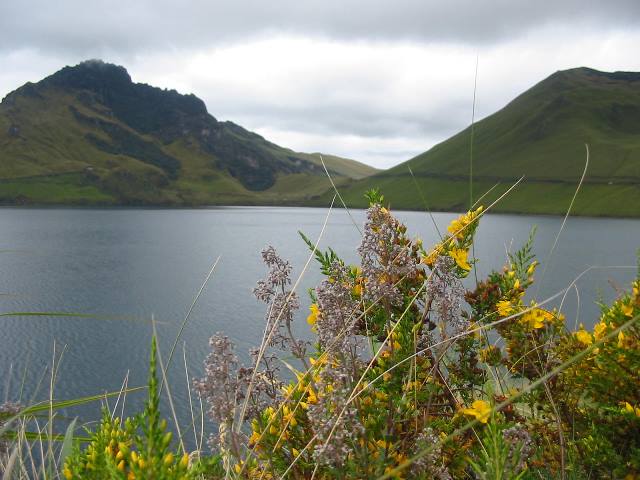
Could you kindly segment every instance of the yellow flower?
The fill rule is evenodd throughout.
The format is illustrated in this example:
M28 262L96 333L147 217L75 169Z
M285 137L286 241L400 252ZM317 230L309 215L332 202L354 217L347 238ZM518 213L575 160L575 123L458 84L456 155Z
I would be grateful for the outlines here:
M377 446L382 449L386 449L390 447L391 447L391 443L381 439L376 441Z
M310 312L311 312L309 316L307 318L307 323L311 325L312 326L314 326L317 321L319 314L319 310L318 306L314 303L309 307Z
M295 385L291 384L284 386L281 389L284 394L287 398L291 396L293 393L295 389Z
M598 322L594 327L594 336L596 340L598 340L602 338L606 333L607 329L607 325L603 322Z
M360 297L362 294L362 286L359 284L357 284L353 287L352 292L356 297Z
M472 416L479 420L482 423L486 424L489 418L491 411L491 405L487 402L483 400L475 400L472 404L470 408L465 408L461 410L464 415Z
M580 325L580 329L576 332L575 331L575 335L578 341L586 346L588 346L592 344L593 343L593 339L590 333L589 333L584 329L583 325Z
M260 437L260 436L259 432L255 431L253 431L252 434L249 439L249 444L251 445L255 444L259 441Z
M455 248L450 251L449 254L455 261L458 266L465 271L470 271L471 267L468 262L468 251L465 249L461 249Z
M316 404L318 401L317 397L313 389L309 389L309 391L307 399L307 403L314 404Z
M460 239L464 237L464 233L463 231L467 224L466 219L466 215L462 215L456 219L452 220L450 224L447 228L448 232L452 235Z
M527 269L526 274L527 272L527 276L531 276L535 271L536 267L538 266L538 262L536 261L535 261L531 263Z
M622 304L621 306L621 310L624 315L628 317L632 317L633 315L633 306L630 304Z
M180 466L181 467L185 469L188 467L189 461L189 455L188 453L184 453L181 459L179 464Z
M421 262L425 264L430 267L432 267L439 256L441 255L442 251L442 247L439 243L424 257L422 258Z
M539 329L545 327L544 321L553 319L553 314L542 309L535 308L523 314L520 322L527 325L532 329Z
M298 457L300 454L299 450L295 449L297 448L292 448L292 453L294 457Z
M496 305L498 313L502 316L507 316L514 312L514 308L513 306L509 300L502 300L496 303Z
M514 290L518 290L520 287L520 283L519 279L516 279L514 283L513 288Z
M63 474L67 480L71 480L73 477L73 475L70 469L65 465L64 469L63 470Z
M635 407L630 404L631 403L625 402L624 403L624 409L623 411L634 414L639 417L640 417L640 407L636 406Z
M633 347L634 341L633 343L633 339L623 333L621 330L618 334L618 347L621 348L629 348Z
M464 214L453 220L447 228L448 232L453 236L459 239L463 239L465 235L465 231L467 226L482 212L483 208L481 205L479 208L472 212L470 211Z

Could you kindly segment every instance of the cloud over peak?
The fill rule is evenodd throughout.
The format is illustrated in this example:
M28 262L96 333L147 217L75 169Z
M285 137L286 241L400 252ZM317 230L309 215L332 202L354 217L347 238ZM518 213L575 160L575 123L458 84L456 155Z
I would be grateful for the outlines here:
M216 118L232 120L284 146L303 151L321 151L347 156L385 168L421 152L467 126L471 118L475 65L479 58L477 119L494 112L524 90L559 69L587 66L603 70L640 70L637 46L640 42L640 3L636 0L570 0L558 1L468 0L401 0L394 2L365 0L281 1L164 0L29 1L25 2L0 2L0 97L28 81L36 81L62 67L91 57L124 65L134 80L198 95Z

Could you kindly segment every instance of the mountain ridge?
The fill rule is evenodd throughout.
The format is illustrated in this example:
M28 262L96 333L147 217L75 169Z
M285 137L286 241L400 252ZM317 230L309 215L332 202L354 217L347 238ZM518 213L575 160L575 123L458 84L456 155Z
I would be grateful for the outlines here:
M523 175L525 180L493 208L498 212L563 214L569 205L585 166L586 158L585 144L589 145L590 159L586 177L574 206L574 213L583 215L640 216L640 72L602 72L585 67L556 72L516 97L496 112L475 123L473 138L473 200L490 191L482 202L489 203L495 200ZM380 187L389 201L397 208L464 211L471 203L469 182L471 142L471 127L467 127L443 142L399 165L348 185L341 193L347 203L354 206L366 206L361 196L369 188ZM326 204L330 196L326 195L315 200L315 204Z
M97 60L89 60L72 67L67 66L36 83L27 83L4 97L0 108L0 203L53 203L172 204L269 203L303 198L329 187L323 168L313 157L283 148L230 121L221 122L208 112L203 101L192 94L187 95L133 81L125 68ZM55 197L49 202L45 195L33 196L33 189L7 180L40 176L48 181L65 173L72 175L66 198ZM372 173L375 169L350 160L327 155L327 166L340 182ZM82 189L93 189L94 198L76 194ZM301 181L295 182L286 179L293 176Z

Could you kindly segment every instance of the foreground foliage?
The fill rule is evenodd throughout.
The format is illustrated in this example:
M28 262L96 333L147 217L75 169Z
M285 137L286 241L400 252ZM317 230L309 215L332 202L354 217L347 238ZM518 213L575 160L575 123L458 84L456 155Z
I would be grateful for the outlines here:
M562 313L524 298L539 265L532 254L533 235L521 250L509 256L509 263L466 293L461 282L473 268L471 249L482 207L454 219L440 242L428 250L407 236L406 229L383 205L383 197L371 191L358 267L347 265L331 250L319 253L307 238L327 278L311 292L313 303L307 320L317 338L311 345L295 339L289 327L299 300L288 290L290 266L269 249L262 253L270 271L267 280L260 282L255 294L270 305L264 343L254 355L256 365L251 371L230 369L237 363L228 339L217 334L212 340L214 352L207 362L207 376L197 384L210 403L210 416L221 425L219 438L211 439L227 474L244 478L533 478L567 477L580 478L636 478L640 471L640 330L636 321L640 312L639 280L611 306L603 306L601 319L592 330L567 331ZM296 381L279 381L268 352L285 349L299 359L302 370L295 370Z
M315 336L313 343L294 337L292 325L301 302L291 286L292 267L269 246L262 254L269 271L253 292L267 307L264 341L252 354L253 365L241 366L231 341L221 333L212 336L203 378L194 381L194 389L207 402L209 416L219 428L209 441L211 452L188 452L174 441L160 417L154 340L147 407L141 415L121 421L106 412L87 442L78 441L60 469L64 478L165 479L201 478L304 479L359 478L488 479L553 478L640 478L640 273L627 292L621 293L612 305L602 305L602 314L594 327L568 331L562 313L524 295L534 283L538 264L532 253L533 234L520 251L510 254L506 265L466 291L462 282L474 268L473 240L484 210L480 207L455 219L437 244L425 249L384 206L384 198L375 191L368 193L370 204L359 253L360 265L348 265L331 249L323 253L303 235L326 278L310 293L312 301L307 321Z

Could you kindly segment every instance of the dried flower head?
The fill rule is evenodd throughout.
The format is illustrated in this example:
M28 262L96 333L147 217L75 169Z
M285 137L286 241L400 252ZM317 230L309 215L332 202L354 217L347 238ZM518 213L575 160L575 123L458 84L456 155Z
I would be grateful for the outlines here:
M527 459L534 453L535 449L531 436L524 426L517 424L512 427L505 429L502 433L504 439L509 446L508 460L512 467L517 472L524 470L526 466Z
M298 358L305 358L308 343L295 338L292 332L291 325L294 319L295 312L299 309L300 305L298 295L286 287L291 284L291 274L292 268L289 262L279 257L273 247L269 246L262 251L262 257L269 270L266 278L257 282L257 286L254 289L254 295L261 301L269 305L265 318L266 322L266 337L269 341L269 346L289 351Z
M428 280L426 290L428 298L431 298L433 311L437 314L443 328L451 328L453 335L467 330L469 322L460 315L462 302L464 298L465 291L460 280L453 270L455 265L453 259L447 256L439 256L434 264L433 270Z
M418 261L412 253L411 243L405 236L406 228L383 207L378 204L373 204L367 211L367 218L361 243L358 249L360 255L365 288L363 293L365 300L375 302L383 299L393 306L401 306L404 298L395 283L405 277L412 278L418 273Z
M440 439L434 432L432 428L428 427L417 436L415 444L415 454L421 453L426 451L426 453L414 461L409 468L409 471L413 477L426 478L431 478L441 480L451 480L452 478L447 468L443 463L442 447Z

